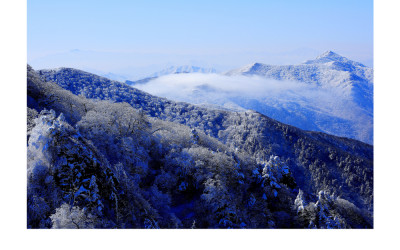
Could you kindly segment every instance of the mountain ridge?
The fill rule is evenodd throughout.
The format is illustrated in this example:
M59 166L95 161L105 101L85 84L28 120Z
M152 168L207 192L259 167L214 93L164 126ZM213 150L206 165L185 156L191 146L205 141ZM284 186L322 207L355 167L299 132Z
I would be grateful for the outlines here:
M293 80L316 84L318 81L327 84L330 79L317 78L318 74L316 71L317 69L328 70L352 71L354 75L359 77L366 81L370 85L372 85L373 79L373 74L372 69L360 63L348 59L332 51L327 51L314 59L308 60L302 63L294 65L270 65L257 62L226 72L225 75L235 75L239 74L248 75L257 75L278 80ZM299 74L299 69L306 71L312 71L311 74ZM322 83L318 85L324 86Z

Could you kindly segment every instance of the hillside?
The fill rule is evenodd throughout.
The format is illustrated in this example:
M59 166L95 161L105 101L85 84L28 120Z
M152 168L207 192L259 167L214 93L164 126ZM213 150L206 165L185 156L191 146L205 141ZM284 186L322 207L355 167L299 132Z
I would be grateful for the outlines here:
M135 228L139 227L186 228L296 228L307 227L330 228L372 228L373 196L373 147L358 141L315 132L308 132L279 122L254 111L232 112L205 108L156 97L121 83L78 70L63 68L56 70L43 70L36 72L28 66L28 107L30 111L28 140L28 221L30 227L73 226L68 220L60 217L68 206L73 207L76 215L87 213L82 226L97 227ZM43 192L45 185L50 193ZM32 208L43 207L38 211Z

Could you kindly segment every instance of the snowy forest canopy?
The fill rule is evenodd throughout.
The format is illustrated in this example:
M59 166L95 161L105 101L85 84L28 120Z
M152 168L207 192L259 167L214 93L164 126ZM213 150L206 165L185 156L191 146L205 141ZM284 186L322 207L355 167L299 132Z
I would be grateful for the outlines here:
M175 102L153 96L124 84L74 69L65 69L48 73L42 71L36 72L28 65L28 129L27 133L28 151L28 228L373 228L373 146L358 141L315 132L309 132L284 124L252 111L232 112L204 108L184 103Z

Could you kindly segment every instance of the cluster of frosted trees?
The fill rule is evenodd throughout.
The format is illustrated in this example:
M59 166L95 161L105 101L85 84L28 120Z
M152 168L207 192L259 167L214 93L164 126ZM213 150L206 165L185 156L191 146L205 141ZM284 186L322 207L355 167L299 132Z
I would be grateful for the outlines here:
M299 171L298 159L311 159L322 152L308 152L313 145L311 140L305 140L304 149L298 152L284 145L302 135L289 127L268 120L253 112L234 114L197 108L189 105L162 102L154 97L135 96L143 101L142 107L149 103L151 110L138 109L132 104L87 99L73 94L52 83L44 83L33 70L28 69L28 228L306 228L371 227L370 215L350 202L340 198L330 196L325 192L316 197L311 194L317 186L310 182L308 191L299 196L299 186L294 177L294 171ZM333 161L342 156L342 152L331 151ZM78 78L88 84L94 81L90 78ZM152 116L152 112L161 111L160 117ZM112 98L121 94L109 91Z
M66 120L63 114L58 115L53 111L42 110L34 120L34 124L29 132L28 153L28 226L32 228L137 228L220 228L275 227L274 208L270 208L269 203L284 202L279 209L288 209L283 213L291 213L292 197L289 190L295 186L288 167L276 157L271 157L270 161L258 163L247 155L235 154L220 142L194 129L159 121L152 124L143 114L123 104L115 104L103 103L87 113L75 126L71 126ZM261 210L265 220L250 219Z

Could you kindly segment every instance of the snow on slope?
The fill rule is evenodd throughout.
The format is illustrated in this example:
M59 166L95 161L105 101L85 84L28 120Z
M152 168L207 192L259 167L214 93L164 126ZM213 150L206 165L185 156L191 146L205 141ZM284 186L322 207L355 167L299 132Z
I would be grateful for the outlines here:
M164 76L135 87L153 94L179 101L205 105L218 105L227 109L235 110L252 109L277 120L306 130L321 131L327 133L357 139L372 144L373 140L373 73L372 69L329 51L313 59L298 65L292 65L276 66L257 63L233 70L224 75L210 74L189 74Z

